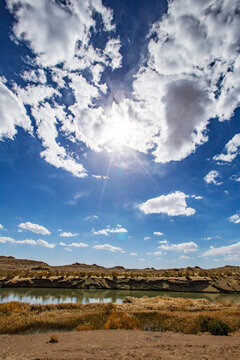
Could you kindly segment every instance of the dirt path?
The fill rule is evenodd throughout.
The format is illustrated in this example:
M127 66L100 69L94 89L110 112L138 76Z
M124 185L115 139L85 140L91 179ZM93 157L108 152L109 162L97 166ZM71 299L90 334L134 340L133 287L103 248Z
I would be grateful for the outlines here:
M223 337L219 336L203 335L199 336L167 333L159 333L138 331L110 330L103 330L99 331L67 332L56 333L60 341L54 344L48 343L51 334L25 335L0 335L0 359L5 360L58 360L62 359L81 360L106 360L111 359L118 360L122 359L179 360L240 360L240 337L236 336Z

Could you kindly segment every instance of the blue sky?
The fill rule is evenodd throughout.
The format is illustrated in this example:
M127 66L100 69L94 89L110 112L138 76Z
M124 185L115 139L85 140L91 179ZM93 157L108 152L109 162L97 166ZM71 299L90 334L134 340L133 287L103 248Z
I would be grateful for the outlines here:
M240 211L239 196L240 174L239 158L240 144L240 51L240 12L238 1L196 0L149 1L129 0L102 1L98 0L74 1L54 0L5 0L0 3L0 175L0 254L42 260L54 265L81 262L112 266L169 268L191 266L216 267L228 264L239 265L240 255Z

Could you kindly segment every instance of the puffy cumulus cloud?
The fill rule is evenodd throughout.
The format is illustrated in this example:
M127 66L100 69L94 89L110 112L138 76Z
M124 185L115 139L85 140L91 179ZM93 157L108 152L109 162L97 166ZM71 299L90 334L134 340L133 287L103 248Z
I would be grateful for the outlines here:
M38 70L34 70L27 72L29 71L24 71L24 72L21 76L24 81L28 83L42 84L46 84L47 80L47 78L44 70L40 68Z
M151 237L148 236L144 237L144 240L149 240L150 238Z
M62 237L74 237L78 235L78 233L64 232L59 235Z
M61 168L68 171L77 177L81 178L87 176L87 173L85 169L82 164L78 163L72 156L67 153L66 149L57 142L56 139L58 136L58 132L56 127L57 121L65 119L65 113L62 107L57 105L52 107L49 103L47 103L37 108L37 107L32 109L32 113L37 123L38 128L37 133L42 142L45 149L41 153L41 157L43 157L49 164L53 165L57 168Z
M71 0L66 2L46 0L39 1L23 0L6 0L7 6L17 21L12 25L16 41L24 41L30 48L35 56L35 69L22 75L31 82L25 92L17 86L14 104L21 100L30 102L31 113L36 122L38 136L41 140L44 148L41 155L47 162L58 168L62 168L78 177L85 177L88 171L66 150L64 141L60 142L62 137L73 142L82 142L89 148L95 151L117 151L126 147L146 154L150 153L156 162L166 163L172 161L180 161L195 151L197 147L207 141L207 127L211 118L217 117L221 120L229 119L240 102L240 80L239 29L240 21L238 0L232 0L230 5L229 0L173 0L169 2L168 11L162 19L153 25L148 37L148 53L143 65L133 76L132 92L125 97L124 90L118 102L113 101L117 92L107 79L104 84L102 74L107 69L115 70L122 65L121 40L114 33L113 12L98 0L87 0L82 2ZM15 127L16 120L29 129L30 122L25 121L23 115L17 118L9 116L3 130L5 136L13 137L16 132ZM101 49L94 47L92 36L97 29L97 21L101 21L103 31L99 36L103 35ZM57 89L50 90L45 82L44 72L48 70L49 78L57 84ZM64 87L74 101L69 105L59 91ZM109 101L101 102L102 95L108 97L108 92L110 96ZM41 84L36 85L35 79L38 75ZM188 207L189 211L186 215L191 215L194 210ZM34 89L39 86L39 93Z
M221 162L231 162L236 158L239 153L240 143L240 134L237 134L225 145L224 150L225 153L222 153L213 157L214 160Z
M239 214L236 214L232 215L230 218L229 216L229 221L235 223L236 224L240 223L240 218Z
M4 229L4 227L1 223L0 226L0 230Z
M210 247L209 250L205 251L203 254L203 256L240 256L240 242L230 245L226 246L224 246L217 248L216 248L213 246Z
M101 245L94 245L93 248L99 250L104 250L112 252L116 252L125 253L125 252L122 248L114 246L108 244L105 244Z
M220 173L219 172L215 170L211 170L204 178L204 181L209 184L211 184L211 183L215 185L217 185L217 186L222 184L222 182L220 182L217 180L216 179L220 177Z
M30 119L27 117L26 110L22 102L12 91L8 89L6 85L0 81L0 140L6 137L7 138L13 139L17 132L16 127L17 126L21 127L27 131L31 132L32 130Z
M132 256L138 256L138 253L132 252L129 254Z
M37 245L49 248L55 248L56 245L54 244L49 243L46 241L41 239L35 240L30 239L20 240L16 240L12 238L8 237L0 237L0 243L6 243L17 244L28 245L32 245L36 246Z
M176 0L169 2L168 13L158 22L154 24L149 36L148 52L149 57L147 63L137 72L133 85L135 100L124 101L118 105L118 112L124 112L128 127L130 134L138 134L130 136L130 146L139 151L146 152L151 151L157 162L165 163L172 160L179 161L195 151L197 147L208 140L206 133L207 126L211 118L218 116L220 120L229 119L240 100L239 82L240 70L240 58L238 49L240 36L238 30L240 23L238 0L234 0L229 7L229 1L206 0L200 4L197 0Z
M87 173L82 164L77 161L74 155L68 153L65 145L56 140L60 130L62 136L73 142L82 141L88 146L93 145L92 137L96 136L99 116L99 110L92 107L92 99L100 96L107 91L107 85L100 83L102 72L107 68L115 69L121 66L120 40L114 37L114 32L115 27L112 23L113 16L112 11L104 6L100 0L88 0L81 3L74 0L66 2L47 0L36 2L28 0L6 0L6 6L16 19L12 29L15 37L15 42L24 42L32 51L35 58L31 64L31 69L20 75L27 84L24 88L15 83L14 89L15 95L1 83L0 103L2 123L0 129L0 136L12 138L16 132L15 126L21 126L27 130L31 129L29 119L22 104L30 105L31 114L36 121L37 133L45 149L41 155L47 162L58 168L63 168L78 177L85 177ZM109 36L103 35L105 46L102 50L92 47L91 40L93 34L97 29L97 22L101 22L103 31L108 32ZM59 107L59 99L63 104L66 99L51 83L47 84L46 71L51 80L57 84L57 88L68 87L68 93L75 98L75 104L67 109L68 105ZM86 80L80 73L86 69L92 73L92 80ZM62 125L60 129L56 127L57 122ZM89 140L87 134L90 127ZM62 67L55 67L61 63ZM89 128L86 124L90 121Z
M50 231L43 226L36 224L34 224L30 222L25 222L27 223L20 223L18 226L20 233L23 230L25 230L33 232L38 234L49 235L50 235Z
M102 229L97 231L93 230L93 234L96 235L102 235L109 236L110 233L125 233L129 231L121 226L123 225L117 225L116 228L110 228L109 225L106 229Z
M0 239L0 243L15 243L15 240L10 237L2 237L1 235Z
M181 215L190 216L195 214L195 209L188 207L185 199L189 196L180 191L176 191L176 192L150 199L143 203L139 205L139 209L146 214L159 214L161 213L166 214L169 216L177 216Z
M62 62L68 61L72 59L76 53L76 49L81 46L83 48L88 45L92 27L94 29L95 23L93 16L96 12L101 15L106 32L114 29L112 23L112 15L111 11L104 7L100 0L91 0L82 2L74 1L69 1L65 3L56 1L45 0L32 2L31 0L6 0L7 7L14 15L17 20L13 27L13 32L18 40L27 42L34 54L38 55L38 62L45 66L52 66Z
M175 244L163 244L158 248L167 251L182 251L185 253L194 252L198 250L199 249L197 244L192 241L190 242Z
M165 235L161 232L154 232L153 235L160 236Z

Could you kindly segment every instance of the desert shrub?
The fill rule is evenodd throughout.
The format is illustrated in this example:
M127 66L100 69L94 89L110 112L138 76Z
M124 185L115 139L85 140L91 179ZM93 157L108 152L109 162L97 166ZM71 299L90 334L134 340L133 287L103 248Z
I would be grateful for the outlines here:
M74 329L77 331L84 331L95 330L95 327L91 324L82 324L84 325L79 325Z
M226 323L218 319L214 319L209 317L200 316L199 319L200 324L200 328L202 332L208 332L212 334L210 335L217 335L226 336L230 333L231 329L229 325Z
M14 313L21 313L25 310L28 310L30 307L30 305L24 303L16 302L13 301L13 302L4 303L0 304L0 313L8 315Z
M59 341L59 337L56 335L51 335L50 338L49 343L58 343Z
M105 325L104 326L105 329L118 329L131 330L138 329L140 328L140 324L136 318L135 317L124 312L118 312L114 310L115 311L112 311Z

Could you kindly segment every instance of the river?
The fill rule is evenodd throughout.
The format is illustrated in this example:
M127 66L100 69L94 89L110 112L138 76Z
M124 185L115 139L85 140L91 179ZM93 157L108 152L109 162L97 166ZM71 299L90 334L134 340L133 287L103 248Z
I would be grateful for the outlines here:
M202 298L213 302L221 300L230 302L233 304L240 304L240 294L199 293L187 292L177 292L155 291L117 290L91 289L65 289L31 288L0 288L0 303L14 301L25 302L31 304L47 304L70 303L85 303L83 304L98 302L105 302L122 303L123 299L128 296L138 297L149 296L147 297L161 296L177 298L176 297L196 299Z

